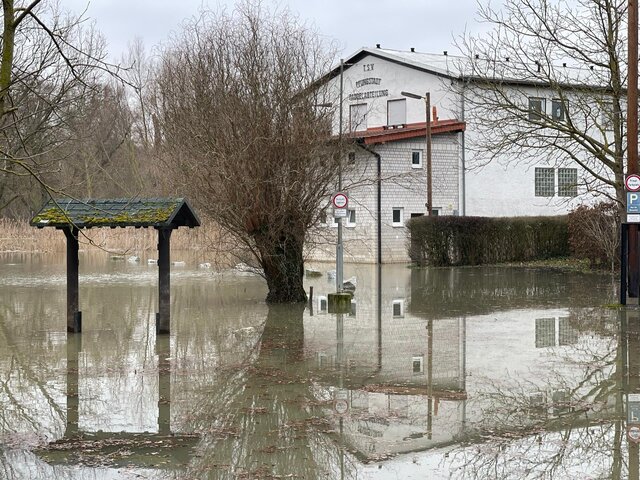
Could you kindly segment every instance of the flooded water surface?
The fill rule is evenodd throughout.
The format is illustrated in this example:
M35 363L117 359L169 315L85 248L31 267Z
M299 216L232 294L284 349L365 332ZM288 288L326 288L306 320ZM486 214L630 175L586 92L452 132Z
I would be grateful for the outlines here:
M84 332L66 335L65 256L11 255L0 256L0 479L403 479L444 478L511 479L638 478L638 445L632 441L634 423L640 419L640 339L640 315L636 309L621 310L605 307L616 300L611 276L513 267L413 269L403 265L346 265L345 277L356 276L357 285L349 313L329 313L327 294L335 291L334 280L326 276L332 265L316 265L322 275L306 278L307 291L313 286L313 299L306 305L266 306L266 286L260 277L239 271L215 272L191 262L172 268L171 335L156 337L157 267L146 262L112 261L107 254L80 255L80 304Z

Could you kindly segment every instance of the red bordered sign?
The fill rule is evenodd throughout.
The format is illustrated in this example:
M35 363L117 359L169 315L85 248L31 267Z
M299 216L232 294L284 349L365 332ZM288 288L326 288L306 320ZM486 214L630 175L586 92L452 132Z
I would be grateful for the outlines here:
M635 174L631 174L626 176L625 181L625 187L627 191L633 192L640 191L640 175Z
M347 208L348 204L348 198L346 194L342 192L338 192L333 195L332 199L332 203L335 208L339 209L343 209Z

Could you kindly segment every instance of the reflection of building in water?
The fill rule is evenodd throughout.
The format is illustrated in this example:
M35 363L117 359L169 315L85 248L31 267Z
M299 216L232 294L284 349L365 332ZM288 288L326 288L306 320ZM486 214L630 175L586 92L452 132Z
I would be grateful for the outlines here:
M350 445L366 457L428 449L455 443L486 428L496 431L537 426L574 413L576 397L587 395L594 385L589 383L576 388L581 379L581 363L568 361L586 341L595 349L606 348L607 339L579 332L575 316L569 317L567 308L558 305L551 308L539 307L543 298L554 299L563 291L526 271L521 288L507 287L493 269L435 269L425 272L399 267L385 266L378 286L376 267L358 266L358 285L354 299L357 309L352 315L344 315L341 322L323 307L324 297L334 289L333 284L314 280L314 313L305 318L305 348L307 355L315 357L326 396L333 387L340 389L340 378L344 379L342 387L348 394L349 412L341 418L342 432ZM610 404L597 401L584 416L604 419L611 415ZM512 397L502 395L513 390ZM511 412L503 417L501 411Z
M336 375L344 379L343 388L348 391L349 413L343 420L343 434L351 445L364 456L419 450L452 443L461 432L465 417L464 332L464 318L430 320L418 317L410 312L410 273L405 267L387 268L378 288L376 267L360 266L359 270L358 285L351 312L339 320L333 315L327 314L324 305L326 294L332 291L332 285L316 282L314 290L319 293L314 302L314 315L305 318L305 349L317 358L317 367L324 379L330 373L327 384L336 386Z
M578 330L571 326L569 317L552 317L550 318L539 318L535 319L535 348L552 347L557 345L562 346L574 345L578 340ZM557 337L558 343L555 342Z

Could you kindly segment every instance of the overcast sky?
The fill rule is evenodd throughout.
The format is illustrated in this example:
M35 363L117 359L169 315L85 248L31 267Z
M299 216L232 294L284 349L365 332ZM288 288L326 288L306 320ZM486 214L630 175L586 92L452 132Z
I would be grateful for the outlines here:
M301 18L312 22L321 34L338 41L344 58L363 46L374 46L379 42L382 47L408 50L411 46L422 52L437 53L447 50L454 53L453 38L466 30L478 31L482 28L475 22L476 0L280 0L277 5L286 6L299 14ZM109 51L113 59L119 58L129 42L136 36L141 37L148 48L167 39L171 31L179 29L182 20L197 14L203 5L213 8L220 4L232 9L235 2L231 0L125 0L63 0L64 6L77 13L87 9L87 16L96 20L98 28L105 36L109 44ZM274 5L273 1L265 0L265 4Z

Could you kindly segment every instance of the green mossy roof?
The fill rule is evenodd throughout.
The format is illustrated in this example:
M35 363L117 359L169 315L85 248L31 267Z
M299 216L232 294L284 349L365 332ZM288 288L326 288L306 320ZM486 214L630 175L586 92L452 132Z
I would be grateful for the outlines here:
M184 198L148 198L144 199L91 199L83 200L67 199L49 200L30 221L30 225L41 228L46 227L64 228L72 225L78 228L109 227L155 227L176 228L182 226L195 227L200 225L199 219Z

